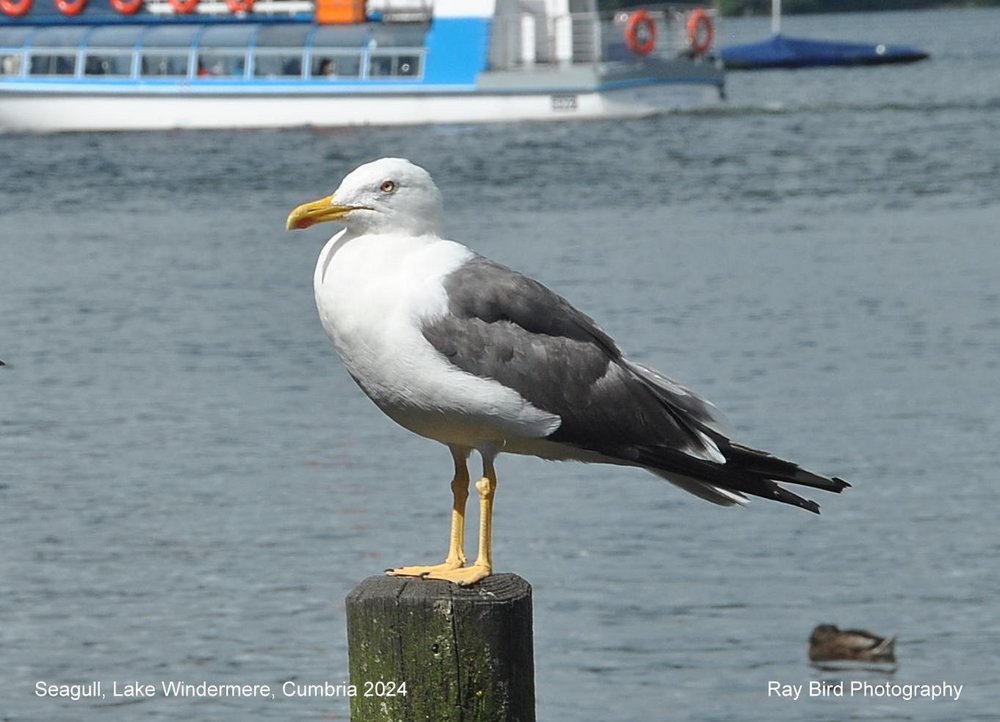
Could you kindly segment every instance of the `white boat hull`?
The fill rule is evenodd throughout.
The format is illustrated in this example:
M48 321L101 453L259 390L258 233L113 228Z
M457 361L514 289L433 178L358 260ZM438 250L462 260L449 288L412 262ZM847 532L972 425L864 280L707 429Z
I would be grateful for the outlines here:
M244 128L386 126L450 123L479 123L641 117L660 113L709 107L720 102L719 87L702 83L658 83L633 87L577 91L399 93L313 94L306 92L278 93L172 93L84 92L74 88L21 91L10 87L0 90L0 130L33 132Z

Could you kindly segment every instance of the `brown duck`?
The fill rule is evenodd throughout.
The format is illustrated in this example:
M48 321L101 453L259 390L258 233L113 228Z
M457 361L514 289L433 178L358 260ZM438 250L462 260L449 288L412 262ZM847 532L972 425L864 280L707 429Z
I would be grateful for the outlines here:
M866 630L840 630L837 626L830 624L821 624L814 629L809 639L809 659L814 662L843 661L876 662L895 662L894 648L895 637L886 638L880 637Z

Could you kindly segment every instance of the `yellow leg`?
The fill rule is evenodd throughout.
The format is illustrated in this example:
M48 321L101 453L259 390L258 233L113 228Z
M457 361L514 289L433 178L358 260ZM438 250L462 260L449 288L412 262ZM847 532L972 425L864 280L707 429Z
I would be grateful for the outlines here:
M492 518L493 504L497 481L492 458L484 456L484 476L475 484L480 500L479 550L477 559L472 566L448 570L437 571L428 574L426 578L447 580L463 586L470 585L492 574Z
M451 484L453 495L453 506L451 516L451 528L448 554L443 564L423 566L408 566L387 570L387 574L403 576L416 576L436 578L439 573L462 568L467 563L464 547L465 513L469 490L470 479L466 463L467 451L451 448L455 466L455 475Z

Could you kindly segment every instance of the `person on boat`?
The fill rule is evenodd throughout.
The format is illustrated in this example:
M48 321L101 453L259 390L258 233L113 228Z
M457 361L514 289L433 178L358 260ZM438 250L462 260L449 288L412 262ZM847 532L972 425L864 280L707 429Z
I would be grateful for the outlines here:
M219 67L207 68L202 60L199 57L197 69L197 77L206 77L219 75Z
M335 62L330 58L323 58L320 62L318 72L317 74L321 76L334 76L337 74Z
M0 60L0 74L5 75L19 75L21 70L21 60L20 56L10 55L5 55Z

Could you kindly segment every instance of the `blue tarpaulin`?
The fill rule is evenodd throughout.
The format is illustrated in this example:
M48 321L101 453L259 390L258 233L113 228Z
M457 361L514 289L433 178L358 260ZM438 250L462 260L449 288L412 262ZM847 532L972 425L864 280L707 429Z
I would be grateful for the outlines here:
M766 41L723 48L721 55L726 69L748 70L780 68L801 68L825 66L850 66L913 62L927 58L928 54L912 47L789 38L778 34Z

